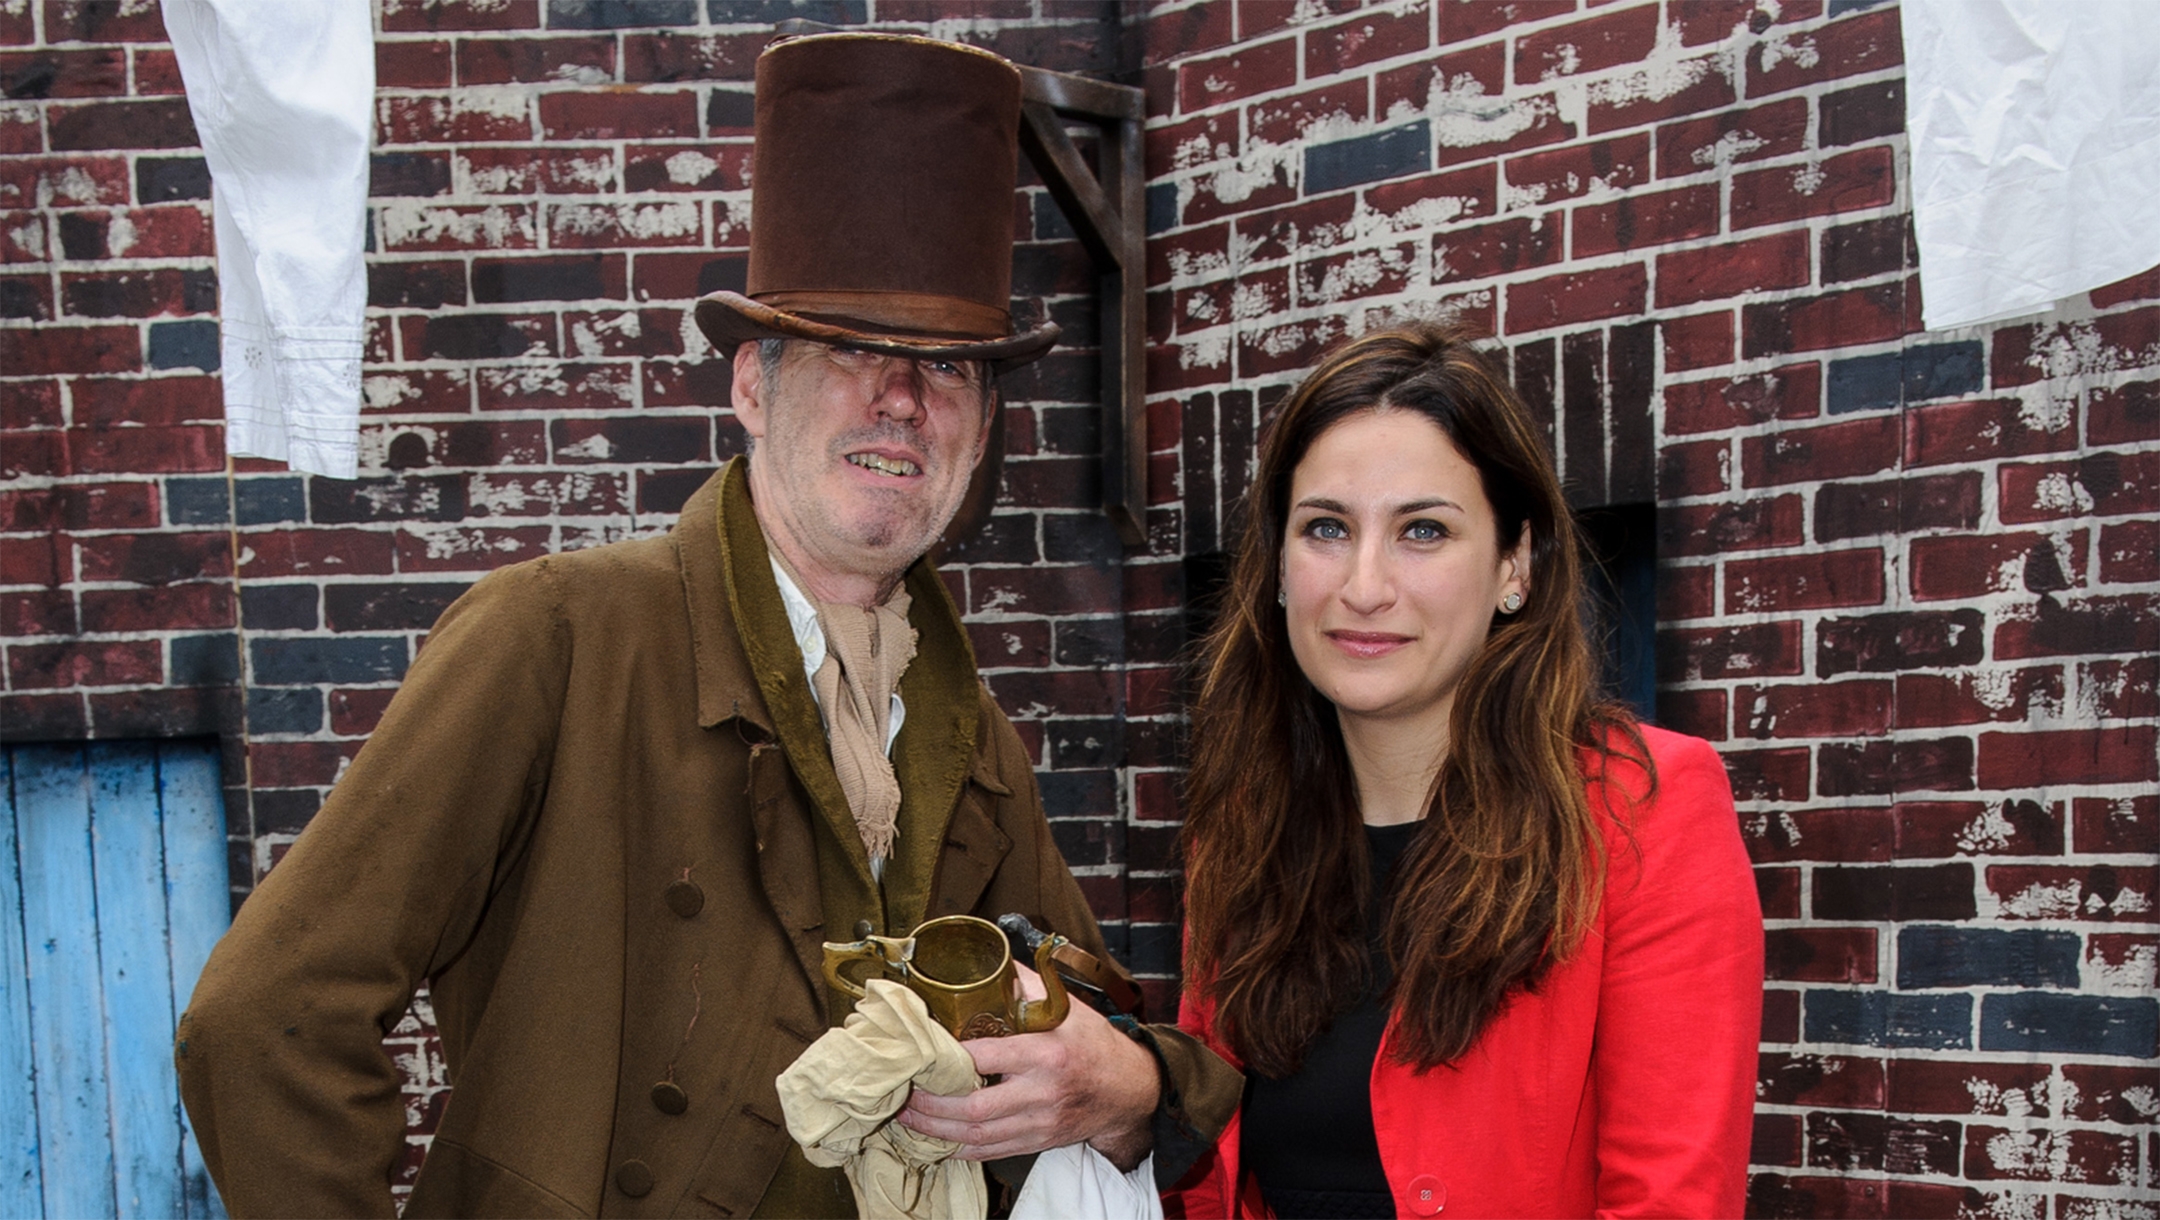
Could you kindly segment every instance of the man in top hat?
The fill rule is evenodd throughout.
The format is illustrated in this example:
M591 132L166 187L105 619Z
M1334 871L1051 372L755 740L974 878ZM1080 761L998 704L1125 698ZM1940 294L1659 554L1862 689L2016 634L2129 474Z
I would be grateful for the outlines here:
M203 974L175 1042L185 1100L211 1171L233 1215L387 1215L407 1117L381 1039L427 980L454 1088L405 1214L835 1216L853 1211L844 1178L805 1160L784 1129L774 1078L848 1009L821 979L823 941L906 933L936 915L1022 913L1107 961L1101 936L1046 826L1026 749L981 685L959 615L925 555L954 514L986 445L996 372L1036 358L1056 340L1054 326L1016 333L1006 313L1019 87L1016 69L989 53L917 38L841 33L776 42L758 62L753 241L746 292L701 301L697 319L733 368L732 403L753 445L689 500L671 534L522 564L488 575L444 614L373 736L304 834L245 904ZM1238 1073L1167 1027L1126 1036L1081 1005L1055 1031L969 1044L994 1085L958 1102L921 1104L906 1120L970 1137L961 1155L992 1159L1085 1140L1127 1166L1155 1145L1162 1176L1216 1135L1238 1099Z

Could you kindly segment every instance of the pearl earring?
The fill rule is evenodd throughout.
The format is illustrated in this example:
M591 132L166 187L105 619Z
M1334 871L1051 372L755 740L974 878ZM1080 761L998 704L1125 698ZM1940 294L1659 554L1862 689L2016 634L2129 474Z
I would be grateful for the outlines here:
M1522 595L1518 592L1511 592L1502 600L1502 612L1508 614L1513 614L1520 610L1524 602Z

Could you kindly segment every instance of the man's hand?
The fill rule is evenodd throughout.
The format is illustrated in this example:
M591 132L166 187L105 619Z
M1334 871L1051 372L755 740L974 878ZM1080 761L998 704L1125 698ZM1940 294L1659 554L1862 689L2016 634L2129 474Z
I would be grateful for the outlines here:
M1160 1083L1155 1057L1076 998L1066 1019L1053 1031L963 1042L981 1075L1001 1078L994 1084L964 1096L948 1097L915 1090L897 1120L915 1131L962 1144L955 1156L970 1160L990 1160L1033 1153L1078 1142L1088 1142L1123 1171L1132 1171L1152 1148L1151 1120L1159 1099ZM1021 966L1024 990L1032 997L1043 993L1035 973Z

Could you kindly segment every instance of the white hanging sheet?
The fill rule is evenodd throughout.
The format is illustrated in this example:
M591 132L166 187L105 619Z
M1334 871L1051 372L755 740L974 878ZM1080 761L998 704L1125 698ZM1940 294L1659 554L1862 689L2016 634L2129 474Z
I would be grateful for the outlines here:
M2150 0L1906 0L1901 6L1914 210L1925 326L1932 331L2038 312L2056 302L2160 265L2160 5Z
M363 256L374 80L370 0L164 0L163 13L211 175L220 289L221 369L225 395L228 453L284 460L295 470L343 478L356 475L366 283Z

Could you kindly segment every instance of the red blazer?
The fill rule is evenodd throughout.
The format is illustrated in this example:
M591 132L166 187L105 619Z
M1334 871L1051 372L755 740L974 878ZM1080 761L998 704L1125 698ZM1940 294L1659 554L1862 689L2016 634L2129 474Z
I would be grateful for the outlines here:
M1759 903L1723 765L1704 741L1645 727L1659 785L1649 801L1641 767L1615 760L1612 785L1589 784L1591 806L1605 828L1608 862L1603 902L1580 950L1548 974L1535 993L1516 992L1461 1061L1422 1074L1389 1060L1400 1012L1391 1020L1369 1082L1380 1157L1400 1215L1462 1217L1740 1216L1743 1212L1760 1020L1764 941ZM1239 1168L1240 1126L1234 1118L1215 1147L1165 1199L1167 1213L1195 1218L1267 1215L1258 1190ZM1228 1055L1213 1026L1212 1006L1188 991L1180 1023ZM1616 812L1633 836L1616 829Z

